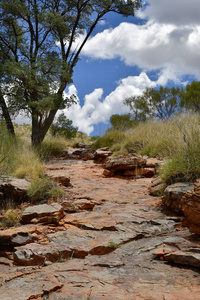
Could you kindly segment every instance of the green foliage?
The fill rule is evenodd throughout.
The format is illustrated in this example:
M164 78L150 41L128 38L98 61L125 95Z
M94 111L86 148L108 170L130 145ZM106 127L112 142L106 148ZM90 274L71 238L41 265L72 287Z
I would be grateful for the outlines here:
M16 139L8 133L8 131L6 127L5 122L0 122L0 174L11 174L15 167L16 159L16 158L15 154L18 149L18 143Z
M104 147L110 147L111 149L116 151L117 150L116 148L120 147L119 145L125 138L126 134L123 132L118 131L120 132L115 131L117 132L106 133L103 137L101 137L93 144L92 148L95 149L96 149Z
M34 181L32 181L27 193L33 203L39 202L42 200L47 200L54 197L63 198L65 195L64 190L61 189L57 184L52 181L47 177L43 177L42 179L38 179Z
M118 245L117 244L113 242L109 242L108 245L108 247L112 248L114 250L118 248Z
M56 135L65 137L67 139L71 139L75 137L78 130L78 127L74 127L72 124L72 121L66 118L66 117L63 112L62 114L60 114L56 122L52 124L50 130L53 136L57 136Z
M123 102L128 105L133 113L135 120L145 120L151 118L156 118L164 120L169 118L173 116L180 108L180 98L181 96L179 88L173 88L175 87L170 88L161 86L159 89L153 88L146 88L142 95L130 97Z
M181 91L181 105L187 110L192 110L199 113L200 111L200 82L193 81L191 84L186 85L186 88Z
M102 137L98 139L94 146L95 150L97 148L108 146L115 151L114 155L133 153L137 153L143 155L147 155L151 157L159 157L165 159L165 162L160 171L160 173L164 181L171 183L178 181L193 181L200 177L200 119L199 114L191 114L175 116L164 121L160 120L151 120L144 122L140 122L138 126L134 127L127 132L117 132L107 133Z
M94 137L93 135L90 139L91 142L95 141L101 136L96 135Z
M18 213L20 212L14 209L8 209L7 211L3 212L3 216L0 222L0 227L4 228L6 227L10 227L18 225L20 222L21 217L21 213Z
M64 97L64 90L72 81L73 71L78 61L81 51L98 23L107 13L114 12L126 16L133 16L136 10L141 7L141 0L131 1L124 1L120 0L114 1L109 0L103 1L84 1L80 0L70 1L13 1L1 0L0 5L1 16L0 23L0 57L7 55L3 70L0 70L0 75L3 74L4 80L9 83L10 92L8 96L9 102L12 106L25 111L32 115L32 144L35 145L41 144L52 123L55 116L58 110L67 107L76 102L74 95L70 97ZM74 48L74 44L81 33L84 33L84 39Z
M59 156L63 154L63 149L65 149L70 146L70 143L64 138L60 136L56 136L54 137L50 135L51 136L46 137L42 144L37 147L37 152L40 158L44 161L50 157L54 157Z
M181 135L181 139L182 143L180 144L176 144L176 149L171 156L169 160L167 160L163 167L161 171L161 175L164 181L171 183L179 181L194 181L200 177L200 119L198 115L193 114L186 117L182 120L178 120L177 125L179 131ZM192 118L189 120L190 116Z
M131 119L131 115L130 114L118 115L120 114L115 114L110 117L110 122L112 126L111 130L125 131L135 126L136 126L137 122L136 121Z

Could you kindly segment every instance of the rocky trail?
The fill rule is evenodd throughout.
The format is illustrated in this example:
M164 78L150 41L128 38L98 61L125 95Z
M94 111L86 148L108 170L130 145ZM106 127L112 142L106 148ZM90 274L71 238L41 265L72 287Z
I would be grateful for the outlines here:
M47 175L59 178L67 195L63 201L56 199L50 205L52 210L49 214L40 212L41 222L37 222L38 214L31 214L32 224L25 224L18 227L0 231L0 242L1 246L0 255L0 300L29 300L33 299L50 300L118 300L148 300L152 299L161 300L196 300L200 299L200 277L199 273L200 261L200 243L198 237L181 226L181 216L177 216L163 210L160 198L149 195L148 188L151 182L151 178L142 178L134 179L118 177L104 177L102 166L91 161L71 160L51 160L47 165ZM29 214L27 213L23 217L26 221Z

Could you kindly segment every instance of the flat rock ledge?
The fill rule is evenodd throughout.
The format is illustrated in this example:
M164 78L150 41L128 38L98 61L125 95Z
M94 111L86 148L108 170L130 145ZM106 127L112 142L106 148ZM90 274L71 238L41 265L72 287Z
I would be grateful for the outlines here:
M60 204L56 203L51 203L53 204L44 204L27 207L24 211L23 210L21 222L25 224L33 223L36 224L38 223L49 224L51 223L58 224L60 220L64 215L64 210L62 206Z

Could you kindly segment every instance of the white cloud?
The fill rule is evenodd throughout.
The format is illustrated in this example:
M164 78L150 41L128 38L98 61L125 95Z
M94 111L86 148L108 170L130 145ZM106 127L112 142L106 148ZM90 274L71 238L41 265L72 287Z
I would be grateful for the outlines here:
M94 58L111 59L119 57L128 65L133 66L135 65L146 71L165 69L170 74L173 70L174 77L179 77L185 74L191 74L200 79L200 26L183 26L179 27L171 24L160 24L149 21L144 25L137 25L129 23L121 23L117 28L106 30L90 39L83 50L83 54Z
M137 13L137 16L148 19L146 23L142 25L133 24L124 22L115 28L107 29L97 34L93 37L89 39L84 48L82 54L93 58L108 59L119 57L129 66L137 66L145 72L155 70L162 71L165 75L169 74L171 76L165 78L165 83L168 80L177 80L186 74L194 75L198 79L200 79L200 17L199 19L200 4L200 0L169 0L165 1L157 0L149 0L149 5L143 10Z
M200 10L200 1L198 0L148 0L149 5L147 6L145 10L141 11L140 11L136 14L141 18L145 18L150 19L156 22L161 23L181 25L187 25L185 26L191 25L200 24L199 12Z
M68 109L64 110L66 116L73 121L73 124L78 127L80 131L87 133L88 135L91 134L94 129L94 124L98 124L100 122L108 123L111 115L114 114L129 113L129 108L123 104L123 100L134 95L138 95L148 86L154 86L157 84L150 80L148 76L144 73L142 73L138 76L130 76L119 81L117 88L107 96L103 99L103 89L99 88L94 90L91 94L85 96L84 106L83 104L82 108L79 102L77 105L73 105ZM72 93L78 94L77 93L75 86L71 85L67 94L68 96Z

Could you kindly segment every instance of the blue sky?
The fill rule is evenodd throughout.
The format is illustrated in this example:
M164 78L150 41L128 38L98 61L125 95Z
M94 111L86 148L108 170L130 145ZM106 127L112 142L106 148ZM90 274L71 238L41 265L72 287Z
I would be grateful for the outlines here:
M134 95L141 94L145 88L151 86L155 87L161 85L183 85L194 80L200 80L200 20L199 16L200 8L200 0L149 0L144 3L143 9L137 11L135 17L124 18L119 15L111 13L106 15L104 20L97 26L93 34L84 47L79 61L74 70L73 83L66 90L66 95L76 94L79 100L78 104L64 110L67 117L73 121L74 125L78 126L79 130L91 135L102 135L109 126L109 119L112 114L117 114L128 113L129 109L123 104L123 100Z

